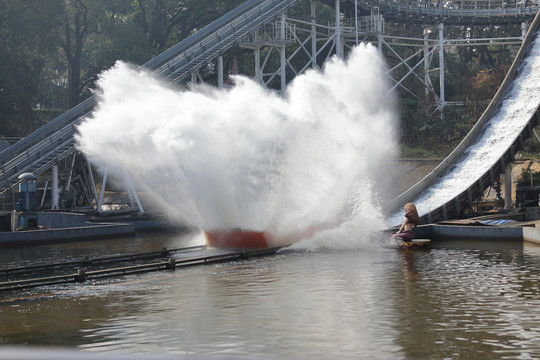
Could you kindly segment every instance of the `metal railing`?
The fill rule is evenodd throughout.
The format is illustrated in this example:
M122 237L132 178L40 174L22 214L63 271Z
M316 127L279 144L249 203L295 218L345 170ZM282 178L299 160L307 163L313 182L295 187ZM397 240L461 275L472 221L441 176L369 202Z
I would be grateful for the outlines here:
M540 8L540 1L536 0L512 0L508 1L504 0L451 0L447 1L435 0L360 0L363 5L380 7L382 12L388 15L389 10L397 13L396 17L401 17L405 19L411 16L423 16L443 18L460 18L465 22L468 18L489 17L495 18L506 17L521 17L526 16L533 17Z
M190 74L221 54L228 49L237 44L244 38L250 35L256 30L271 22L277 15L287 10L298 2L298 0L266 0L257 6L251 9L224 26L218 29L209 36L203 39L196 44L185 50L182 54L161 66L156 72L163 77L171 78L176 82L180 81Z
M293 6L299 0L249 0L244 3L184 40L144 64L142 68L151 70L169 80L177 81L219 55L244 37L273 20L277 15ZM30 171L36 174L42 173L63 158L67 157L75 151L74 135L76 131L76 126L85 116L89 115L97 102L96 97L92 96L34 132L6 149L0 153L0 188L7 189L16 185L18 175L23 172Z

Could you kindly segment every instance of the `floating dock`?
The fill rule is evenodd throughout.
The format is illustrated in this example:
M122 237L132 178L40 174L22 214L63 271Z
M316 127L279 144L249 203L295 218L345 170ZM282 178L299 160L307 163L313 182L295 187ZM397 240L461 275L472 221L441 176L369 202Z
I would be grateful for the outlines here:
M164 270L174 271L177 267L182 267L237 260L243 260L251 258L275 254L280 248L255 249L251 250L239 249L217 249L204 246L196 246L185 248L166 250L155 252L134 254L92 259L84 259L77 261L17 268L0 269L0 278L4 278L0 285L0 291L18 290L48 285L82 282L92 279L101 279L131 274Z

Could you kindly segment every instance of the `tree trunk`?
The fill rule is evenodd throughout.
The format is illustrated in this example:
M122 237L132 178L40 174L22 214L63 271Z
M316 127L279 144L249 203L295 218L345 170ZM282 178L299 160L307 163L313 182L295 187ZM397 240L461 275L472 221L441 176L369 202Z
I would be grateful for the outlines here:
M87 31L87 8L81 0L77 0L67 5L72 7L71 11L72 15L66 15L65 20L65 37L64 50L67 58L68 66L68 93L69 109L75 106L79 103L81 90L81 59L84 41Z

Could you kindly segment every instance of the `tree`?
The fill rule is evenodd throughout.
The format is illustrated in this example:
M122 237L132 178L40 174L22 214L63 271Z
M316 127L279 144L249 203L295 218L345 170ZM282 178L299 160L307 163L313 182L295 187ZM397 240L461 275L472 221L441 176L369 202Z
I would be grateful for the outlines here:
M80 95L82 90L81 77L81 59L83 51L83 46L89 31L88 16L88 8L82 0L65 0L64 27L65 40L63 44L63 48L66 56L68 67L68 96L69 108L73 107L79 103Z
M36 119L34 115L33 107L41 96L40 92L47 57L56 51L55 44L59 29L59 3L55 0L37 0L17 1L1 0L0 5L0 51L3 55L0 64L0 115L4 120L0 129L4 134L17 135L24 135L34 130L36 126Z

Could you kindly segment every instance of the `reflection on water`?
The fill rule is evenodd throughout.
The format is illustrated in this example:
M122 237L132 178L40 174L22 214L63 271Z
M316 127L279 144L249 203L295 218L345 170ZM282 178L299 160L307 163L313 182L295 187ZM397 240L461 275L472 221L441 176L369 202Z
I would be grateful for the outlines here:
M411 252L377 248L352 251L331 251L310 253L286 251L271 257L178 269L173 272L148 273L109 281L60 286L32 290L35 295L50 294L17 301L9 300L29 293L0 294L0 342L4 344L50 345L76 347L84 351L105 351L117 353L156 353L243 358L263 357L272 359L351 358L450 358L457 359L480 358L535 358L540 356L540 248L516 243L499 244L450 242L438 245L429 251Z

